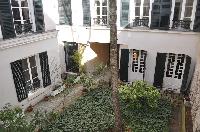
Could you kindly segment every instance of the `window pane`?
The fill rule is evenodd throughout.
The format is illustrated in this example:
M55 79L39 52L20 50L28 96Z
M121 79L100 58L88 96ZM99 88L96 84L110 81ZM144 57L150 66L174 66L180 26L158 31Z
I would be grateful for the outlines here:
M135 16L140 16L140 7L135 7Z
M28 69L28 66L27 59L23 59L22 61L22 65L23 71Z
M149 7L143 7L143 16L149 16Z
M150 0L144 0L144 6L150 6Z
M29 92L32 88L31 82L29 81L25 83L27 84L25 86L27 91Z
M107 6L107 0L103 0L102 6Z
M185 12L184 16L187 17L191 17L192 11L192 7L186 7L185 10Z
M107 15L107 7L103 7L102 14L103 15Z
M20 13L18 8L14 8L12 9L13 11L13 16L15 20L20 20Z
M193 1L195 0L186 0L186 6L193 6Z
M100 15L100 7L97 7L97 15Z
M33 79L33 88L39 88L40 86L40 80L38 78L34 78L36 79Z
M95 2L95 6L100 6L100 4L99 0L96 0Z
M29 12L28 8L23 8L22 10L23 20L28 20L29 18Z
M30 65L31 68L35 66L36 66L35 56L31 56L33 57L29 57L29 61Z
M12 7L19 7L18 1L17 0L13 0L11 1Z
M141 4L141 0L135 0L135 2L136 6L140 6Z
M26 82L30 80L29 70L23 72L24 78Z
M37 69L37 67L31 69L32 78L34 78L38 76Z
M27 0L21 0L21 7L28 7L28 3Z

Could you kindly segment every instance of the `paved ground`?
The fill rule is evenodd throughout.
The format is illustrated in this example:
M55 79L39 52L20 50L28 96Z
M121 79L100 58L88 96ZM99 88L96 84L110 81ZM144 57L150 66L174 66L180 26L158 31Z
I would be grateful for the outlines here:
M76 99L78 99L82 94L83 87L81 86L80 86L73 88L69 88L65 90L61 93L57 95L54 97L50 97L48 101L42 101L37 104L33 107L33 111L29 113L25 113L27 118L30 119L33 115L34 113L38 111L46 113L44 112L48 112L47 113L54 111L56 112L57 111L62 111L64 107L66 107L73 103Z

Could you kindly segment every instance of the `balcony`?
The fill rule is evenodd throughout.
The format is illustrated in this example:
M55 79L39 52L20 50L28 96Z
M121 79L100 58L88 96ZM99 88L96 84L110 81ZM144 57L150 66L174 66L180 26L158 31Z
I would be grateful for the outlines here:
M94 25L99 26L108 26L108 22L107 18L93 18L94 22Z
M132 23L128 24L125 28L131 28L138 27L145 28L149 28L149 19L147 18L143 18L141 19L134 19Z
M185 31L190 31L191 30L190 27L191 21L187 20L173 20L172 30Z
M25 35L26 34L33 33L34 32L32 27L32 23L27 22L23 24L14 24L15 26L16 35L19 36Z

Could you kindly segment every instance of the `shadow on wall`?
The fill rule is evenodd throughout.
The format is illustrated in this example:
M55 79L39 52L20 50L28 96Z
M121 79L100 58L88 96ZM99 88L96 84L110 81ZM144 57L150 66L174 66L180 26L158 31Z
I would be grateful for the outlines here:
M108 65L109 63L109 44L103 43L99 44L101 43L91 43L90 46L86 47L86 48L83 54L83 63L85 67L85 69L87 73L91 73L95 70L95 66L99 64L103 64Z

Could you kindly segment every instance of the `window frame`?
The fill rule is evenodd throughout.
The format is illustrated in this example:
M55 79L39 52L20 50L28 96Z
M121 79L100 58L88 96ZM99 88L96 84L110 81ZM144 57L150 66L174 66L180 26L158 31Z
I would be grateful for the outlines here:
M43 80L42 81L42 76L40 70L41 72L41 68L39 58L39 54L35 54L37 55L31 55L22 59L20 60L22 60L26 59L27 67L28 68L24 70L23 68L23 73L26 71L30 71L28 72L29 74L29 80L26 81L25 79L25 83L30 82L28 81L32 82L28 85L31 86L32 86L31 90L27 90L28 92L28 97L33 93L37 91L41 88L42 88ZM33 80L36 79L37 77L40 82L40 86L35 88L33 88L33 84ZM34 57L35 61L35 66L31 67L30 64L30 57ZM37 76L33 78L32 71L33 68L36 68L37 74Z

